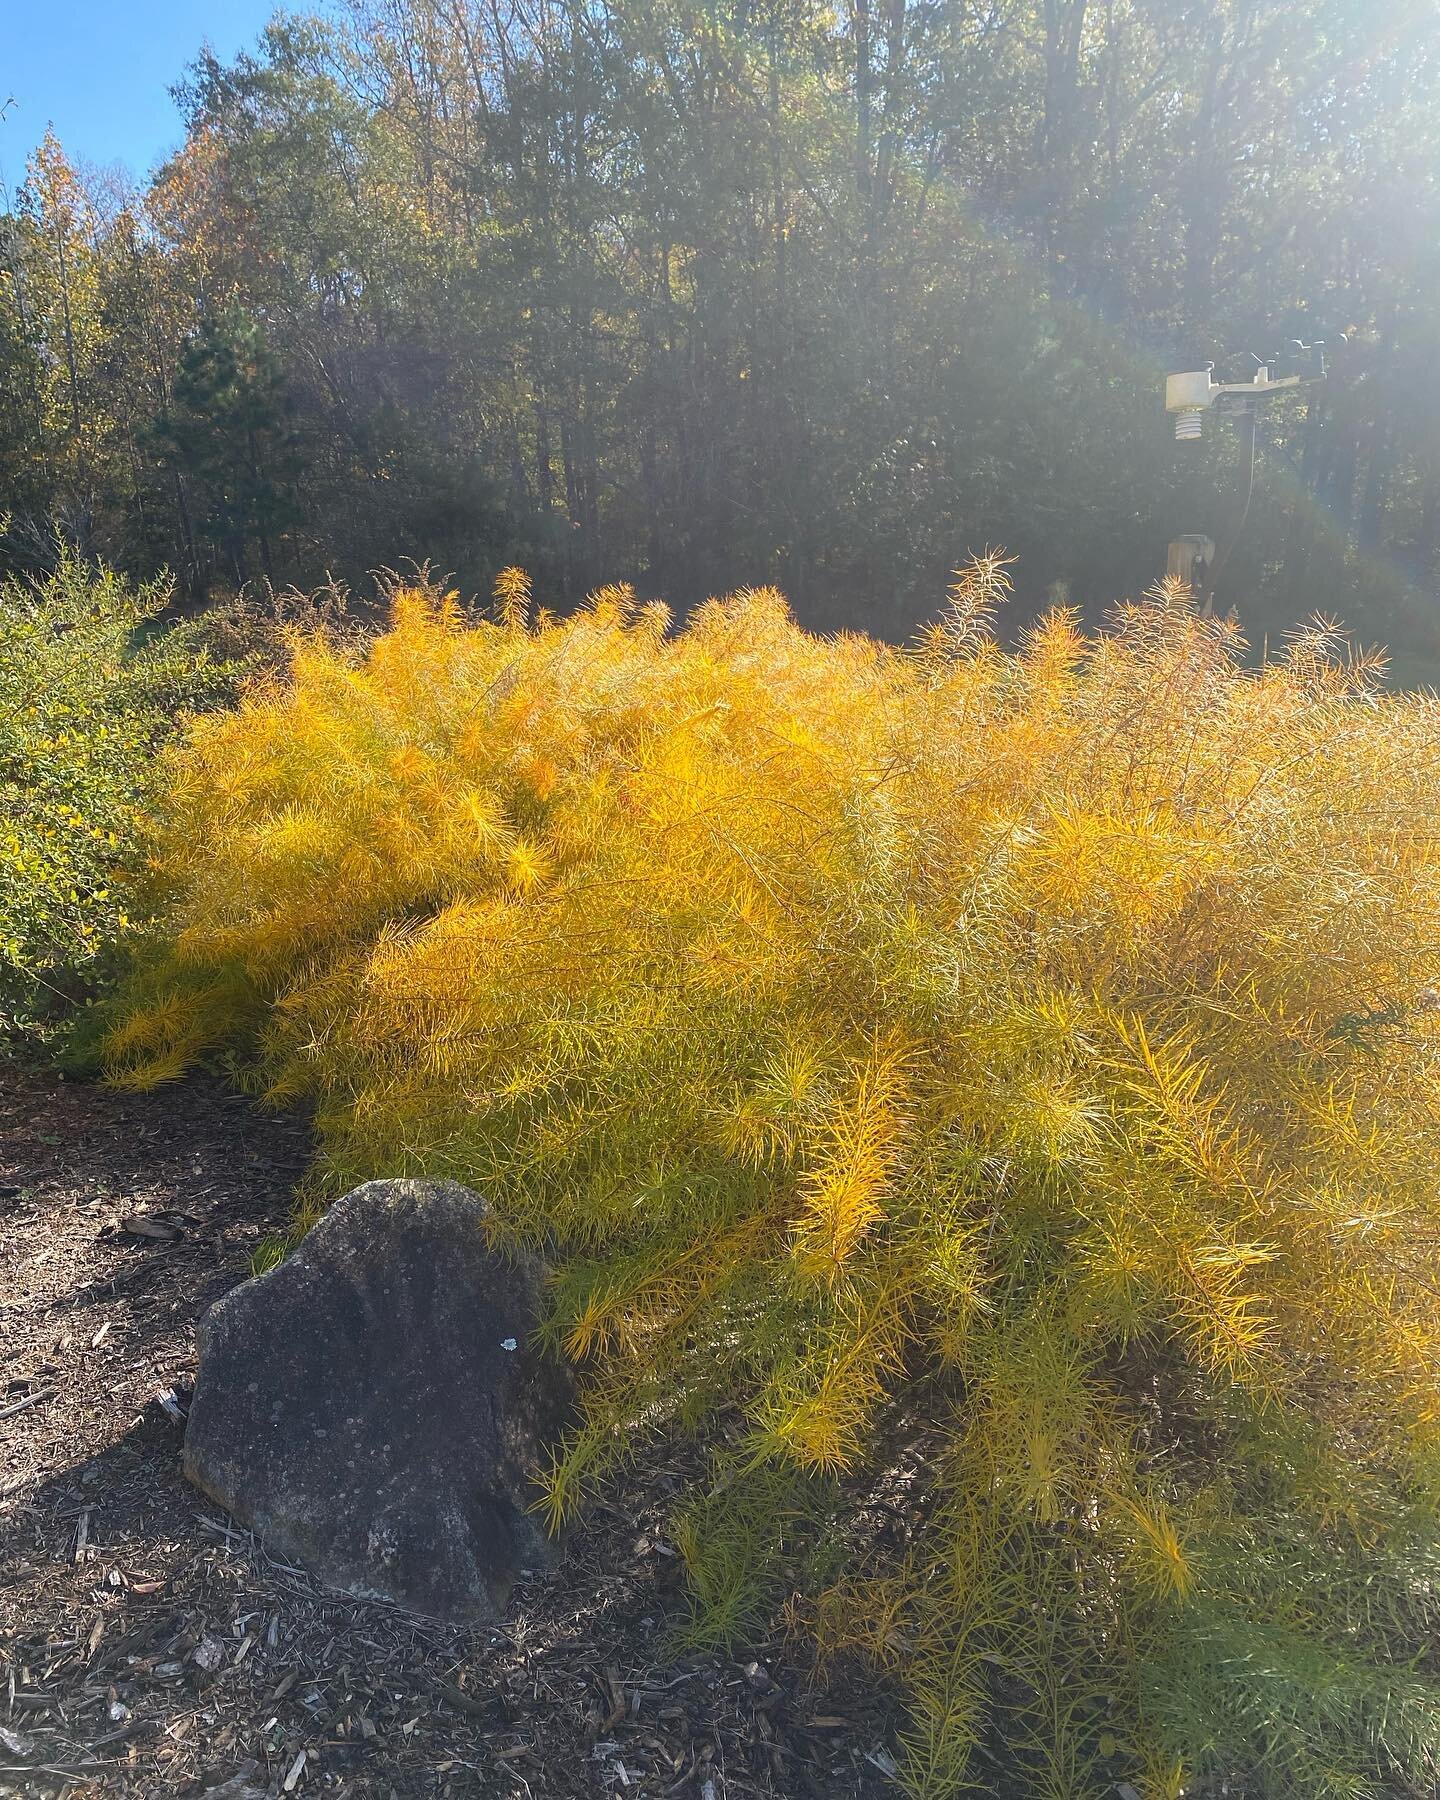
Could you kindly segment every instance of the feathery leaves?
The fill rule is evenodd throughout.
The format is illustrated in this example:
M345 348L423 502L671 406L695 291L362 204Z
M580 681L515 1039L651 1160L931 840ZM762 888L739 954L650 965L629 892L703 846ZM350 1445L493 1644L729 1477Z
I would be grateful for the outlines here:
M808 1613L832 1639L903 1663L914 1707L906 1776L916 1795L964 1793L999 1736L1030 1792L1078 1794L1127 1780L1157 1795L1240 1770L1255 1796L1375 1792L1392 1776L1428 1792L1440 1767L1440 1690L1431 1661L1440 1595L1440 873L1430 815L1440 783L1440 709L1426 696L1386 696L1328 626L1308 628L1275 663L1247 669L1237 634L1169 586L1121 608L1091 639L1062 611L1004 654L988 628L1007 579L998 555L961 574L942 622L916 650L803 633L771 590L709 602L678 631L624 587L602 589L571 619L537 615L518 571L497 583L498 621L469 624L419 593L398 596L391 628L359 661L317 642L298 646L291 685L257 689L235 716L202 719L170 761L150 854L150 943L107 1043L114 1079L153 1084L222 1045L271 1093L316 1100L329 1192L383 1171L458 1175L488 1192L501 1239L544 1244L559 1261L549 1333L582 1366L587 1416L549 1478L551 1516L568 1517L648 1431L709 1428L730 1445L727 1479L682 1529L707 1634L747 1633L784 1597L766 1572L837 1517L834 1483L883 1479L901 1417L929 1433L914 1543L861 1555L823 1579Z

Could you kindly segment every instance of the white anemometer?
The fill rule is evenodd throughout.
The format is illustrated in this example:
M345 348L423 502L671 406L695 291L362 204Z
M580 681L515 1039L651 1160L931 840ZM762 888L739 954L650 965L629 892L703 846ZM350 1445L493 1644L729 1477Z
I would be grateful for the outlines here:
M1207 363L1203 369L1167 375L1165 387L1165 410L1174 416L1176 441L1200 439L1207 411L1218 417L1253 418L1259 401L1325 378L1325 343L1306 344L1292 339L1279 354L1266 359L1255 358L1256 369L1249 382L1226 383L1213 381L1214 363Z
M1187 533L1169 543L1166 574L1188 583L1206 613L1212 612L1215 585L1246 522L1254 489L1257 416L1261 402L1325 379L1325 344L1289 340L1278 354L1265 358L1255 357L1255 372L1247 382L1215 382L1212 362L1200 369L1166 375L1165 409L1174 419L1175 440L1186 443L1202 438L1206 415L1237 419L1248 448L1248 476L1244 502L1237 521L1220 550L1203 534Z

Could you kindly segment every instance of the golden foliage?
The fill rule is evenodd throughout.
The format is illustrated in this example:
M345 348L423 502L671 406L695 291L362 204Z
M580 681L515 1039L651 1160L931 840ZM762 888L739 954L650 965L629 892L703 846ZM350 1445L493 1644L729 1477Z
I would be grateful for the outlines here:
M560 1253L552 1334L586 1369L588 1418L551 1477L551 1513L570 1511L643 1430L744 1410L735 1493L749 1493L745 1545L779 1541L756 1470L824 1480L877 1463L896 1403L926 1410L934 1504L909 1555L875 1574L874 1653L910 1645L912 1791L959 1792L995 1713L1039 1793L1087 1793L1101 1775L1176 1794L1191 1772L1243 1760L1256 1793L1360 1792L1391 1765L1420 1787L1434 1778L1440 1708L1411 1663L1436 1629L1433 1520L1440 1491L1440 1087L1440 871L1430 814L1440 783L1440 710L1429 696L1387 696L1327 625L1301 633L1278 661L1246 668L1233 625L1200 617L1173 586L1122 608L1098 637L1058 612L1003 654L987 632L1006 566L993 555L959 576L942 621L912 650L803 633L769 589L708 602L678 631L625 587L605 588L572 618L534 617L524 575L499 578L497 622L465 625L453 607L402 593L389 632L359 661L318 642L297 644L292 682L256 690L234 716L201 720L168 768L169 800L152 844L153 944L108 1042L115 1081L163 1081L209 1046L234 1045L275 1095L315 1097L331 1189L383 1172L460 1175L492 1197L500 1234ZM692 1557L738 1629L749 1550L724 1558L720 1509ZM860 1642L866 1577L851 1570L813 1614L837 1640Z

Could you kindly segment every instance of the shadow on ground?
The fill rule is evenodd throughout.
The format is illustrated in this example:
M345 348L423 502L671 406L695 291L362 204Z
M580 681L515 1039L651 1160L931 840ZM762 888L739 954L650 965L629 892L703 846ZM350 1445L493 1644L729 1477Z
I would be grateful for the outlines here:
M193 1375L194 1322L247 1268L258 1238L283 1226L309 1148L303 1122L263 1114L211 1079L137 1098L59 1081L0 1075L0 1308L12 1405L0 1446L0 1792L258 1798L262 1795L457 1796L727 1800L838 1800L895 1791L882 1772L889 1705L871 1683L813 1692L798 1651L760 1643L736 1661L668 1653L669 1629L682 1614L677 1560L664 1539L672 1503L701 1476L697 1456L658 1457L596 1509L549 1580L517 1589L502 1627L464 1632L321 1590L304 1571L277 1561L179 1477L180 1432L156 1399ZM177 1223L175 1238L137 1238L122 1222L138 1215Z

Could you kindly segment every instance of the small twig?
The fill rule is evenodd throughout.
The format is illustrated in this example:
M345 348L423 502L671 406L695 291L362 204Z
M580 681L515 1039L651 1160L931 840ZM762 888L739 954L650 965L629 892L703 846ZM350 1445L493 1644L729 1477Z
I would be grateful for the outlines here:
M470 1695L453 1683L439 1678L433 1678L432 1685L442 1699L464 1715L478 1719L494 1718L498 1696L493 1696L485 1701Z
M55 1396L58 1389L51 1387L28 1395L0 1409L0 1420L16 1414Z
M41 1773L65 1777L78 1776L93 1773L98 1770L117 1766L117 1759L111 1758L77 1765L50 1765L33 1763L9 1765L0 1765L0 1774L24 1773L28 1774Z
M91 1749L98 1749L105 1746L137 1738L158 1735L161 1729L159 1721L152 1719L132 1719L118 1729L94 1740Z

